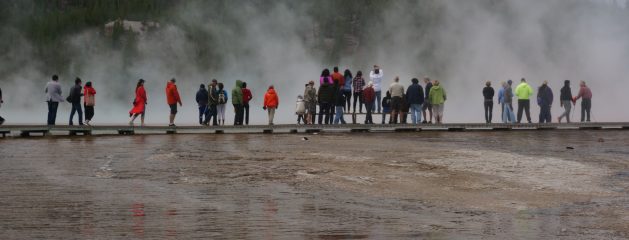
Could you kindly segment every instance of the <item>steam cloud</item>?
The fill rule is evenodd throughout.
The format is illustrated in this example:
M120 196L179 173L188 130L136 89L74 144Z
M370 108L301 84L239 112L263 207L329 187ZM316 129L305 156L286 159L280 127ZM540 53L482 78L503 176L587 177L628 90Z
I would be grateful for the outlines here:
M147 124L163 124L167 122L168 108L165 103L164 88L167 80L175 76L184 104L176 122L180 124L196 123L197 109L194 97L199 85L215 78L224 83L229 93L237 79L247 82L254 95L251 109L252 123L266 123L266 115L262 110L262 96L269 85L274 84L281 101L276 123L295 123L294 102L308 80L317 80L321 70L337 65L342 69L369 71L374 63L384 67L386 87L398 75L406 86L412 77L428 76L441 81L448 94L445 116L445 122L483 122L481 88L488 79L496 87L500 81L512 79L516 82L524 76L534 88L547 79L555 94L553 117L561 112L558 101L559 90L566 78L572 80L573 93L578 92L578 80L585 80L594 92L593 111L595 121L620 121L629 118L629 112L614 107L623 103L629 83L624 77L629 75L629 28L626 24L629 14L624 1L582 1L560 0L534 1L507 0L488 5L486 0L463 1L447 0L443 1L392 1L375 16L362 16L368 23L360 29L360 41L355 51L343 53L339 62L325 62L322 50L313 47L313 34L318 26L308 9L318 7L316 3L272 1L264 4L256 4L240 1L230 1L226 18L210 18L211 6L204 1L184 1L177 6L174 15L189 27L183 28L164 22L159 30L138 40L133 61L124 61L128 50L112 51L106 47L107 40L94 29L67 37L63 47L74 60L68 67L70 74L61 78L65 96L76 76L93 83L98 92L95 123L126 123L135 85L138 78L146 79L149 102L147 113ZM10 123L44 123L46 114L43 89L53 72L43 72L46 63L37 58L32 46L19 30L9 25L1 28L0 46L10 46L0 58L0 86L3 90L5 102L0 113ZM199 33L212 35L222 67L217 69L199 67L197 63L197 48L188 39ZM61 104L57 123L66 123L70 108L69 104ZM233 120L233 107L227 106L227 123ZM538 108L532 107L533 120L537 119ZM494 123L499 119L499 109L494 109Z

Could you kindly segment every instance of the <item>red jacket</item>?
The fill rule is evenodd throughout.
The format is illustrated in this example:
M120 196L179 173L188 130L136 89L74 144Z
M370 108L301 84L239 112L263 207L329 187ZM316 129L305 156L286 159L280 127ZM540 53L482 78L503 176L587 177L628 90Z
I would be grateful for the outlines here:
M275 88L270 87L264 97L264 107L269 108L277 108L279 104L279 99L274 89Z
M94 106L95 102L95 98L94 97L96 93L95 89L94 88L89 86L85 86L84 89L84 103L89 106Z
M249 102L252 98L252 94L250 90L246 88L242 88L243 98L243 102L244 104L248 104Z
M166 90L167 102L169 105L177 104L177 103L181 104L181 100L176 85L172 82L169 81L167 84Z
M363 93L363 102L370 103L372 103L375 99L375 92L373 88L371 86L364 89L362 95Z

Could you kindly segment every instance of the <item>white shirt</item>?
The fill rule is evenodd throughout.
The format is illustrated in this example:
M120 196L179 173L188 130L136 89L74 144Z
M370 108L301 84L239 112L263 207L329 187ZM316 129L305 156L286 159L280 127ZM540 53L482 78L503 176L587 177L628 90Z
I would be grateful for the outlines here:
M379 72L380 73L376 74L373 69L370 73L370 76L371 80L373 83L374 91L377 92L381 92L381 85L383 77L383 70L379 68Z

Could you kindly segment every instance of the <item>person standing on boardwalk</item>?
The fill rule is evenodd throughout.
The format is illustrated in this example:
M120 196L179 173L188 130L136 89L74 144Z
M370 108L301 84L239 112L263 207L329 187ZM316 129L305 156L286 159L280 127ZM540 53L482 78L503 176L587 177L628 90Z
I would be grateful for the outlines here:
M424 91L421 85L419 85L419 81L416 77L411 80L412 83L407 89L405 97L406 97L406 103L409 104L409 109L411 116L412 124L417 124L422 122L422 106L425 102Z
M305 114L306 114L306 104L304 100L302 95L298 95L297 99L296 104L295 114L299 117L297 119L297 123L298 125L302 124L302 120L305 125L307 122ZM306 88L308 85L309 84L306 84Z
M47 83L45 90L46 96L46 101L48 106L48 110L47 125L55 125L58 106L60 102L64 102L62 95L61 85L59 84L57 75L53 75L52 80Z
M484 88L482 92L484 97L484 104L485 120L488 125L492 122L493 108L493 98L495 93L493 88L491 87L491 83L492 82L488 81L486 83L486 87Z
M320 77L320 86L321 86L325 83L330 84L328 85L333 85L334 83L334 82L330 74L329 69L328 70L327 68L323 70Z
M93 88L92 83L91 81L87 81L85 85L83 94L84 96L85 121L85 125L91 126L91 121L94 115L95 99L96 90Z
M249 110L250 108L249 103L252 99L253 98L250 89L247 88L247 83L245 82L242 83L243 103L243 112L244 124L249 125Z
M382 111L381 116L382 114L382 119L381 124L387 124L385 123L391 124L393 119L391 115L392 97L391 96L390 91L385 92L385 96L382 100L381 104L382 108ZM387 123L386 118L388 113L390 116L388 121Z
M314 124L315 122L317 103L318 103L317 96L317 90L314 86L314 81L311 80L306 86L305 88L304 95L304 100L306 107L306 116L305 123L308 124Z
M2 94L2 90L0 87L0 109L1 107L4 102L3 101ZM5 119L0 116L0 125L2 125L5 121Z
M392 114L391 112L392 121L393 125L398 123L398 115L400 121L402 118L401 110L402 108L402 100L405 94L403 85L399 83L399 77L396 76L393 83L389 86L389 91L391 95L391 106Z
M0 87L0 109L1 107L4 102L3 101L2 94L2 90ZM0 116L0 125L2 125L5 121L5 119Z
M204 84L201 84L199 89L196 94L196 101L198 105L199 113L199 123L200 125L204 125L207 118L208 106L208 101L209 95L207 90L206 89ZM205 121L204 119L205 116Z
M232 90L232 104L234 108L235 113L234 120L234 125L243 125L244 113L244 109L243 105L244 101L242 89L242 82L241 80L237 80L233 89Z
M345 99L346 103L344 106L345 112L350 112L352 94L352 90L353 78L351 71L347 68L344 73L344 84L342 87L343 94Z
M552 91L548 85L548 81L544 81L542 85L539 87L537 97L537 101L540 108L539 123L551 123L552 119L551 114L551 107L553 100L553 95Z
M429 94L432 87L432 82L431 82L429 77L425 77L424 79L425 87L424 89L425 93L424 92L425 99L424 103L422 107L423 117L424 115L424 121L421 123L427 124L425 123L431 124L432 122L433 116L433 112L432 105L429 98Z
M217 115L218 95L218 91L217 87L218 81L214 78L208 86L208 109L204 124L209 127L209 122L211 118L213 122L212 125L215 126L217 125Z
M577 96L573 98L573 102L576 103L576 101L580 98L582 98L581 105L581 122L585 122L586 120L586 114L587 116L587 122L590 122L591 102L592 97L592 93L590 89L586 84L585 81L581 81L580 84L580 88L579 92Z
M356 113L356 106L357 100L359 103L359 113L362 113L362 109L364 101L363 100L363 89L365 86L365 81L363 77L362 76L362 71L358 71L356 74L356 77L352 80L352 84L354 96L353 105L353 113Z
M73 124L73 118L75 113L78 113L78 119L79 125L84 125L83 122L83 112L81 104L81 98L83 95L82 87L82 83L81 79L77 77L75 80L75 85L70 89L70 93L67 99L72 105L69 121L69 125L72 126Z
M443 118L444 104L447 98L446 93L443 87L440 86L440 82L438 80L434 80L434 81L433 85L429 94L429 98L432 105L435 116L435 121L438 125L443 123Z
M530 97L533 96L533 90L523 77L521 81L521 83L515 88L515 94L518 98L518 107L517 122L521 124L522 115L524 111L526 114L527 119L528 123L533 123L531 122L530 111Z
M318 124L329 124L332 122L332 118L330 110L333 106L334 102L335 94L333 86L325 82L321 86L318 91L318 95L319 111Z
M145 114L145 107L148 102L147 99L147 95L144 86L145 80L141 79L139 79L135 90L135 97L133 103L133 107L130 111L129 113L131 118L129 122L129 125L133 126L134 120L139 116L141 116L141 126L144 126Z
M275 112L279 105L279 99L273 85L270 85L264 97L264 104L263 109L267 111L268 111L268 117L269 125L273 125L275 123L273 123Z
M500 89L499 96L499 101L502 105L503 112L502 113L502 117L503 123L515 123L515 116L513 111L512 104L513 93L511 87L508 83L502 82L502 88Z
M570 123L570 115L572 107L573 99L573 98L570 86L570 80L565 80L564 82L564 86L561 88L560 93L560 106L564 108L565 110L558 118L558 122L561 123L561 121L565 116L567 124L568 123Z
M336 91L335 104L335 114L333 124L338 124L339 122L342 124L346 124L345 120L344 119L344 111L343 109L345 105L346 104L344 90L340 89Z
M365 88L362 93L362 98L364 102L366 111L366 115L365 124L373 124L372 113L374 108L373 107L375 99L375 92L373 88L373 83L370 81Z
M218 86L217 115L219 125L224 125L225 123L225 107L228 100L228 95L226 90L224 90L224 84L222 83L218 83Z
M374 68L370 73L371 82L373 83L373 87L375 92L375 99L377 107L377 113L381 113L381 107L380 103L381 99L381 92L382 80L384 76L383 71L378 65L374 65L373 68Z
M175 126L174 122L176 115L178 111L177 108L177 104L182 107L182 102L175 83L176 83L176 79L172 78L167 84L165 91L166 91L167 101L168 106L169 105L170 109L169 122L169 126L173 127Z

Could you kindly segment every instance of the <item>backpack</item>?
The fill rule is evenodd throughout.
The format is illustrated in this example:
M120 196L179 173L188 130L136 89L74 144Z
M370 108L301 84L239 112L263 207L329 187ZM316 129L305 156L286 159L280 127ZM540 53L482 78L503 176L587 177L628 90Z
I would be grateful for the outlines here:
M225 93L224 91L220 91L218 97L218 104L226 104L226 100Z

